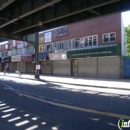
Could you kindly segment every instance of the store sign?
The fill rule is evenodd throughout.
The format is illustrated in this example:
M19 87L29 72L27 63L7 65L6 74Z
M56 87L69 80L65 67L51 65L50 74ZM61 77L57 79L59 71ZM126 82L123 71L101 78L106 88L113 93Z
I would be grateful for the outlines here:
M12 62L17 62L21 61L21 55L15 55L17 56L12 56L11 59Z
M5 49L9 49L9 45L7 43L5 46Z
M70 51L67 52L67 58L79 58L94 57L109 56L120 56L121 54L121 45L120 44L116 44L116 45L104 47L101 47L89 49L80 50Z
M24 44L21 44L17 45L17 48L23 48L24 46Z
M39 44L43 44L44 42L44 37L39 37Z
M39 70L40 69L40 65L36 65L36 70Z
M67 36L69 35L68 28L64 27L65 28L61 28L56 30L56 34L55 37L57 38Z
M50 60L66 60L67 58L67 53L68 52L65 51L61 52L49 53L49 56Z
M13 47L16 47L16 40L13 40Z
M48 33L44 33L45 41L45 43L53 41L52 40L52 32L46 32Z
M11 62L11 56L7 56L9 57L5 57L3 58L3 62L8 63L6 62Z
M21 61L32 61L32 54L28 55L21 56Z

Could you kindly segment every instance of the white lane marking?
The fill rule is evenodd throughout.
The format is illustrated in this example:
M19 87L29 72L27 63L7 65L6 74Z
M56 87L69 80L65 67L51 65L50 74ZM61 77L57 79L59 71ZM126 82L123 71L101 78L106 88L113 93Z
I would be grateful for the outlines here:
M37 126L39 125L36 125L32 126L24 130L33 130L39 127Z
M9 114L1 116L1 118L5 118L11 116L13 114Z
M21 119L21 117L14 117L16 118L9 119L8 122L11 122Z
M10 107L11 106L7 106L5 107L1 107L0 110L2 110Z
M30 114L26 114L23 116L27 117L31 115Z
M20 122L15 124L15 126L21 126L26 124L30 122L27 120L24 121Z
M16 108L11 108L13 109L8 109L1 112L8 112L16 110Z
M30 119L34 120L37 120L39 118L34 117Z
M3 103L4 104L0 104L0 107L3 106L7 105Z

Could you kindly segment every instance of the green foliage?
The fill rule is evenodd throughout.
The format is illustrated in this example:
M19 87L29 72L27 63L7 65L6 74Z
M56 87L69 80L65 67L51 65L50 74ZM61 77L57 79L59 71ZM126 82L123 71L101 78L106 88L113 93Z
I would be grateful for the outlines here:
M127 43L127 55L130 56L130 25L128 25L125 29L126 35L127 42L126 40Z

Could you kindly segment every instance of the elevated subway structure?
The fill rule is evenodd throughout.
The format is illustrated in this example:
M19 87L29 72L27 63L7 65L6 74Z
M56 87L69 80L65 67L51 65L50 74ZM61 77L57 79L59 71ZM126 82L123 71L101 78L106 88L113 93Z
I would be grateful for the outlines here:
M101 0L97 1L85 0L78 1L78 0L39 0L40 1L34 0L23 1L21 0L16 0L9 3L5 8L1 8L0 15L0 37L2 41L8 39L21 40L31 42L35 48L36 58L37 64L39 63L38 54L38 45L39 41L37 32L42 31L43 31L57 27L58 27L72 23L89 19L96 17L99 17L104 15L113 13L118 12L126 11L130 9L130 1L128 0ZM2 4L1 2L1 7L6 4L4 0Z

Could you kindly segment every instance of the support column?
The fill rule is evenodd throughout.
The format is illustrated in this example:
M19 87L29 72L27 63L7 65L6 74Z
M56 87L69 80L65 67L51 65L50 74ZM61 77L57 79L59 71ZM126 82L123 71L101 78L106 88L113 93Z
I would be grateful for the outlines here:
M35 35L35 41L36 39L35 46L35 55L36 61L36 65L39 65L39 35L38 31ZM35 78L38 79L39 79L40 75L39 74L39 70L36 70Z

